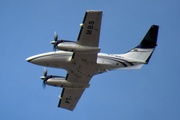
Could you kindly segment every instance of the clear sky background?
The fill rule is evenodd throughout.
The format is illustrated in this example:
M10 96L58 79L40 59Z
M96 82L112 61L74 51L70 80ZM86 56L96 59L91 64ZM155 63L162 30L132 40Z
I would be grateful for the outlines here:
M0 83L0 120L57 120L61 119L72 120L85 120L100 119L107 120L111 119L128 120L180 120L180 68L180 17L180 0L101 0L22 0L0 0L0 74L1 78ZM99 47L101 47L101 52L110 54L113 53L124 53L139 44L142 39L152 24L159 25L158 45L148 65L144 65L140 70L119 70L94 76L90 82L90 88L86 89L73 112L63 109L57 107L59 100L58 96L61 94L62 88L47 86L45 90L42 87L42 80L38 78L43 75L43 67L31 64L24 60L28 57L38 54L52 51L53 47L50 43L53 39L55 30L59 35L59 39L73 40L76 41L80 30L80 24L83 20L84 16L86 10L102 10L103 12ZM66 76L66 71L61 69L48 68L48 74L53 74Z

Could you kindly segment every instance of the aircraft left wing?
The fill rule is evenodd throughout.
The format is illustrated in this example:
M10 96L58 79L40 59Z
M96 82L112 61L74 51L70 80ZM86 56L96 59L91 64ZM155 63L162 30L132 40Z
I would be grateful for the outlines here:
M77 103L85 89L73 89L63 88L60 100L58 106L59 107L67 109L73 111L73 110L75 107Z
M83 93L85 89L86 88L63 88L60 98L58 106L59 107L67 109L73 111L73 110L75 107L80 98ZM66 80L70 82L80 83L88 85L86 86L89 87L89 82L91 78L92 77L86 76L84 76L79 74L79 75L75 73L76 74L70 73L68 73L66 77Z

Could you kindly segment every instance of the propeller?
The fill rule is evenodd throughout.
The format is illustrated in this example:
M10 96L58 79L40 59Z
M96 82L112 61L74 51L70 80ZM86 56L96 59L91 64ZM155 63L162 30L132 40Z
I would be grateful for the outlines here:
M57 35L55 31L54 34L54 41L51 42L51 44L55 45L53 46L53 50L56 51L57 47L57 45L63 40L58 40L58 33Z
M56 51L57 47L58 44L64 42L72 42L74 41L65 40L61 40L63 39L58 40L58 33L57 35L55 31L54 34L54 41L49 42L54 45L53 48L54 51Z
M43 80L43 84L42 85L45 90L47 80L53 76L51 75L47 75L47 71L45 67L44 70L44 76L43 77L39 77Z

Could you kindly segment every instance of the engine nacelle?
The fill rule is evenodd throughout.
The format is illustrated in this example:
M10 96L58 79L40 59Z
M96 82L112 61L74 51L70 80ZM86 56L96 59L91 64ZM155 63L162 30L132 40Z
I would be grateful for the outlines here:
M67 88L74 88L78 89L76 88L81 89L87 88L91 85L90 84L86 84L80 83L70 82L64 79L63 81L61 78L51 78L47 80L46 84L53 86Z
M57 45L57 49L67 51L73 52L88 53L96 53L100 52L100 48L98 47L93 47L80 45L73 42L62 42L64 43L60 43Z

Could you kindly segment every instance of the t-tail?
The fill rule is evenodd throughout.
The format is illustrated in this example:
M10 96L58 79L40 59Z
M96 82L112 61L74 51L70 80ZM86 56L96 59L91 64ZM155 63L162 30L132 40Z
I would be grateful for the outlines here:
M133 61L140 62L144 64L148 64L149 61L152 55L154 50L157 45L157 41L158 31L159 26L155 25L152 25L147 33L139 45L134 48L126 53L127 54L123 54L123 57L126 58L127 58Z

